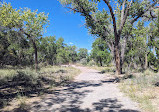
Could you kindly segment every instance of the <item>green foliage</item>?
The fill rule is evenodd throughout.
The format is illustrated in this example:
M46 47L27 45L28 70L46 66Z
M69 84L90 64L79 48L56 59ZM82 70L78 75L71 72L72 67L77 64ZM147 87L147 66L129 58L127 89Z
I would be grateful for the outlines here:
M90 66L95 66L96 64L97 63L93 60L90 60L87 65Z
M69 60L69 62L74 63L76 62L78 57L77 53L76 49L77 50L76 46L74 45L75 46L70 46L66 47L65 51L66 49L67 51L67 56Z
M41 38L39 48L40 53L39 51L40 56L39 54L40 58L38 59L42 62L47 62L49 64L54 65L56 62L55 63L56 59L56 54L57 46L55 42L56 41L55 36L48 36L50 37Z
M159 70L159 64L158 66L159 60L159 46L158 48L159 44L159 12L158 14L157 12L158 16L155 20L150 23L148 34L149 32L149 35L148 46L150 50L149 55L148 53L148 57L149 67L150 65L152 69L153 68L154 72L155 71Z
M129 63L127 64L132 64L132 62L137 65L138 65L138 69L139 68L144 69L145 61L146 61L145 58L145 54L146 56L148 51L147 42L147 29L148 28L144 27L144 25L143 21L138 21L138 23L137 24L135 29L134 27L131 33L131 37L128 41L128 43L126 49L125 62ZM134 67L134 65L131 65L136 69L137 67Z
M33 65L34 63L34 58L36 63L44 63L52 65L76 62L77 58L77 55L76 46L68 46L68 45L64 43L64 39L60 37L57 41L55 37L56 36L53 36L43 37L43 34L48 24L48 14L47 16L44 12L38 13L37 9L36 11L32 11L28 8L22 9L17 10L12 8L11 4L3 3L0 6L0 14L1 12L0 19L0 66L4 68L4 65L19 65L24 66Z
M89 33L105 40L106 42L105 44L108 46L112 56L114 56L115 57L111 59L114 59L116 63L117 72L119 75L122 71L123 63L127 63L128 67L132 62L139 64L143 69L145 63L145 69L147 65L147 61L146 56L148 52L146 32L147 32L147 30L144 26L144 24L142 18L146 21L147 20L152 20L154 17L156 13L156 8L157 0L150 1L150 0L143 1L141 0L132 1L132 0L126 1L128 0L119 0L115 1L103 0L104 2L108 7L108 11L103 9L102 11L98 9L98 2L100 2L100 0L59 0L61 3L70 9L74 12L76 12L80 13L80 15L85 17L85 25L89 31ZM96 53L97 57L101 57L97 60L101 60L99 65L102 65L103 58L102 60L101 58L108 54L106 48L104 54L103 51ZM133 24L137 21L138 23L136 28L135 24ZM138 21L142 20L142 22ZM137 56L134 54L138 54ZM107 63L110 61L106 62Z
M87 65L88 63L87 59L85 58L83 58L77 62L82 65Z
M70 10L71 8L73 12L77 12L81 14L80 15L85 17L86 24L85 22L85 24L88 29L90 34L97 36L99 36L103 38L107 38L107 40L109 36L107 36L109 31L110 30L108 26L110 25L108 18L109 18L109 17L106 10L103 9L102 11L98 10L97 5L97 3L89 1L90 0L77 0L79 1L75 0L59 0L61 3L65 5L70 7Z
M80 60L88 57L88 50L84 48L80 48L78 51L78 60Z
M0 54L2 58L1 66L3 66L3 64L9 64L11 63L12 65L23 64L21 65L28 64L32 64L33 56L32 56L34 51L35 54L37 54L36 43L38 43L39 36L41 36L44 29L43 29L45 24L46 25L48 22L47 18L49 18L43 13L39 13L38 15L37 11L32 12L30 9L26 9L22 10L22 9L17 10L12 8L11 4L8 4L4 2L0 7L0 14L1 12L0 19L0 25L2 29L0 35L1 35L0 38L2 38L2 43L5 39L7 42L7 46L4 46L1 42L1 46L5 47L4 53ZM10 58L7 60L11 62L7 62L9 63L3 62L8 58ZM14 64L13 64L12 60L14 60Z
M62 37L60 38L56 41L57 47L57 64L69 63L68 62L68 57L66 55L67 51L65 50L65 46L64 42L63 44L64 40Z
M20 15L20 10L13 9L11 5L12 4L8 4L4 2L4 3L0 5L0 14L1 12L0 19L0 24L6 27L13 28L11 27L16 27L16 28L22 24L22 21Z
M93 48L91 52L91 59L92 57L95 61L97 65L101 66L105 65L109 65L109 63L110 63L112 58L111 57L108 46L107 47L106 41L102 40L101 38L97 38L93 44L92 43L92 48Z

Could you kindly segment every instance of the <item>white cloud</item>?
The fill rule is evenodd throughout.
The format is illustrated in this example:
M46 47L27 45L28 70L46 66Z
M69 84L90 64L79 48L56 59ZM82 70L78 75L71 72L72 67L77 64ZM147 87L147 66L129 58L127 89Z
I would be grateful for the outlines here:
M71 42L68 43L71 45L73 45L73 43Z

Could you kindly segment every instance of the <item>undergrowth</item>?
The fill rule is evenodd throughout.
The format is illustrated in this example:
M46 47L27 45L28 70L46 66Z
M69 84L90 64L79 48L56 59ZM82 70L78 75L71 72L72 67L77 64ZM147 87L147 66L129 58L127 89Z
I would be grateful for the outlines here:
M26 107L23 105L25 105L24 98L35 97L49 92L50 90L51 89L58 86L63 86L70 82L74 77L75 75L79 74L80 71L72 67L65 67L53 66L55 67L50 66L48 67L42 68L37 72L36 72L33 70L28 68L24 69L0 69L0 109L4 108L6 106L14 99L19 99L20 103L19 105L22 107Z
M149 70L147 70L143 73L133 74L133 77L126 79L122 80L119 87L120 87L121 91L123 91L125 93L134 100L137 101L142 109L147 112L159 112L159 108L155 105L159 105L159 100L158 87L156 85L159 81L159 74L153 72Z

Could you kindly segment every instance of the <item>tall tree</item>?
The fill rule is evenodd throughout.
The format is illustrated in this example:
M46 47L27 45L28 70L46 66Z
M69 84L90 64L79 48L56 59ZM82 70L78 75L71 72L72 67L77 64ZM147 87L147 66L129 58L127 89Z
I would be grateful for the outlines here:
M44 14L46 13L41 12L43 13L37 13L37 11L32 12L30 9L26 9L21 12L21 16L20 16L23 21L23 26L25 27L20 27L20 32L21 30L23 34L24 33L32 44L34 49L35 61L35 69L37 72L38 66L38 61L37 46L36 44L37 42L41 37L45 27L48 22L48 16Z
M13 9L11 5L6 3L3 3L0 8L1 13L0 18L0 24L4 27L6 27L12 30L18 31L20 36L21 35L22 35L27 38L25 39L27 40L31 43L34 49L35 61L35 69L37 72L38 64L37 47L36 43L42 35L43 32L45 27L48 22L47 18L49 17L43 13L37 13L37 11L32 12L31 10L26 8L27 9L23 9L25 10L19 9L20 10Z
M66 56L66 52L65 48L66 44L64 44L64 40L61 36L56 42L57 50L57 57L56 58L57 64L62 64L68 62L67 59L68 61L68 57Z
M114 41L113 40L114 50L114 54L116 65L116 72L118 75L122 73L121 68L122 70L121 63L121 56L120 45L121 35L126 22L128 22L132 25L133 25L135 21L142 17L147 17L149 18L154 17L153 12L154 10L152 9L156 8L157 0L155 0L151 1L151 0L144 1L136 0L138 1L128 0L119 0L117 1L103 0L104 2L107 6L109 10L111 17L113 25ZM81 15L85 17L86 21L86 26L89 26L90 29L94 29L91 31L96 31L91 33L94 34L94 33L107 39L107 34L109 30L108 28L108 24L104 24L106 23L108 19L107 12L105 11L101 12L97 10L97 4L88 0L60 0L63 4L69 7L69 9L74 10L72 11L81 13ZM120 10L120 18L118 18L120 22L119 27L117 27L117 23L116 10ZM103 18L101 15L99 18L97 18L99 14L103 15ZM96 2L101 0L91 0ZM103 19L105 17L106 20L105 21ZM100 17L102 17L102 20ZM103 23L100 22L103 21Z

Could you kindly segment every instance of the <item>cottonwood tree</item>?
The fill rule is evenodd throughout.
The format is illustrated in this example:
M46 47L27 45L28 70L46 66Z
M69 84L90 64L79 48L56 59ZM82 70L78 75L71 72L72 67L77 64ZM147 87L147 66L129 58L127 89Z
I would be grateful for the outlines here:
M158 15L157 19L156 19L150 23L148 31L148 47L150 52L149 52L148 56L148 60L149 64L148 62L150 68L154 70L155 70L159 69L159 64L158 66L159 60L159 10L156 10L156 12Z
M47 64L53 65L57 62L56 61L57 47L55 42L56 40L55 36L46 36L48 37L41 38L40 41L39 48L40 58L42 62L47 62Z
M87 58L88 54L88 50L85 48L80 48L78 51L78 59L80 60L86 58Z
M57 49L57 53L56 62L58 64L63 64L68 62L68 56L66 56L67 51L65 47L66 47L66 44L64 42L64 38L60 37L56 42Z
M147 27L144 27L144 22L142 21L138 21L137 25L132 30L131 34L131 38L128 39L127 43L128 43L126 47L125 57L125 61L127 64L129 69L128 69L129 71L131 66L131 68L134 67L136 69L141 69L143 70L147 68L147 54L148 50L147 43ZM139 65L141 66L138 66Z
M37 11L33 11L33 12L29 9L23 9L25 10L19 9L20 10L13 9L11 5L6 3L2 3L0 9L1 13L0 18L0 24L4 27L9 28L11 30L18 31L18 34L25 37L28 42L31 43L34 50L34 52L35 58L34 56L35 62L35 69L37 72L38 64L37 44L36 46L37 41L41 38L39 37L41 37L45 27L47 25L48 21L48 16L43 13L38 13Z
M89 0L60 0L62 4L63 4L75 12L78 12L82 15L80 16L84 16L86 21L86 26L89 27L91 34L95 34L101 37L107 39L105 40L110 39L108 35L109 33L109 21L108 23L109 16L111 16L112 22L113 32L114 38L112 43L114 47L113 52L114 50L114 55L116 66L116 74L121 74L122 70L121 71L122 68L121 63L122 65L121 58L121 54L120 41L122 37L122 33L124 26L125 28L125 23L130 24L131 26L140 18L144 17L151 18L155 17L154 13L153 12L156 7L158 0L152 0L154 1L148 0L142 0L144 1L136 0L137 1L131 0L119 0L115 1L107 0L103 0L109 10L109 13L106 13L108 12L104 10L102 11L97 10L97 5L95 2L100 2L102 0L91 0L94 1L94 2L90 2ZM119 17L117 17L116 12L118 9L119 11ZM117 27L117 19L119 22L119 27Z
M67 52L67 56L68 58L70 63L75 63L77 60L78 56L77 55L77 50L76 52L77 48L74 44L73 46L67 46L66 48Z
M24 36L20 35L19 34L19 28L16 26L21 25L22 21L19 19L20 13L19 15L20 10L17 10L13 9L11 5L6 3L2 3L4 4L0 4L0 39L1 53L0 51L1 59L1 64L6 64L15 65L20 63L21 65L23 55L25 51L25 48L28 47L28 43L25 39ZM16 58L18 57L19 59ZM23 51L22 49L23 47Z
M111 62L111 56L110 51L105 41L104 41L99 37L100 38L95 38L97 39L93 42L92 47L91 54L91 58L93 58L97 64L98 65L103 66L104 64L107 65Z
M22 11L21 14L21 18L23 21L23 27L20 27L20 31L26 35L29 40L32 44L34 49L35 61L35 69L37 72L38 66L38 56L37 51L38 51L36 43L37 43L37 42L41 37L45 27L48 22L48 16L44 14L46 13L41 12L43 13L38 13L37 11L33 11L33 13L30 9L26 9Z

